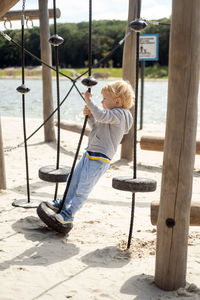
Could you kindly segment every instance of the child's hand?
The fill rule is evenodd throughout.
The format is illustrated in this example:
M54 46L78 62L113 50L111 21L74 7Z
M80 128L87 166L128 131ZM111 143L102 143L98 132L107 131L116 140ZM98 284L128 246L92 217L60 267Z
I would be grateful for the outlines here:
M87 106L85 106L83 111L84 115L90 117L91 116L91 112Z
M87 91L83 93L85 100L85 101L87 104L91 101L92 97L92 94L89 92Z

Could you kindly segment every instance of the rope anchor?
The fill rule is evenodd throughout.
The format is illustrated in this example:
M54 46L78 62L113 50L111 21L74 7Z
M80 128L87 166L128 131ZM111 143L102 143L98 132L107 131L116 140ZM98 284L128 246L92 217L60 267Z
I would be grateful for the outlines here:
M27 30L28 29L30 29L34 27L33 24L33 20L28 16L25 17L26 23ZM31 25L30 26L27 24L31 23Z
M4 19L4 28L7 30L12 29L12 24L10 20L9 21L6 17L2 18ZM7 27L7 23L9 23L9 28Z

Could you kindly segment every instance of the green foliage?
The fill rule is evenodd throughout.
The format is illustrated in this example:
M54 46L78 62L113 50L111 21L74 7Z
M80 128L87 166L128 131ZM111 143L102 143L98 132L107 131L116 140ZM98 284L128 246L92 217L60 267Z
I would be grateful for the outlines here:
M88 62L88 22L82 22L78 23L57 23L57 33L64 38L64 43L59 46L59 63L61 68L83 68L87 66ZM102 20L98 21L93 21L92 32L92 55L93 64L95 64L112 50L124 36L125 34L127 23L126 21L112 20ZM12 66L21 66L21 50L1 36L0 37L0 68L4 68ZM161 66L168 65L169 32L169 26L161 25L158 26L150 24L143 33L159 33L159 63ZM25 48L38 57L40 57L40 34L38 26L31 29L25 29ZM116 68L120 68L122 64L123 46L120 46L100 67L104 68L109 67ZM9 35L19 44L21 43L21 30L10 30L5 32ZM28 55L25 55L25 62L26 66L35 66L39 64L36 60ZM52 46L52 55L53 65L55 65L54 54L54 49ZM155 62L147 62L146 65L150 66L155 64ZM169 23L169 19L162 19L161 22ZM50 27L51 34L53 34L53 24Z
M156 65L150 66L145 67L145 78L168 78L168 67L166 66L161 66L157 63ZM92 74L93 76L96 72L97 73L99 74L99 78L121 78L122 76L122 68L96 68L92 69ZM9 68L11 69L6 69L0 70L0 77L4 77L8 76L15 77L21 77L21 68ZM87 72L88 68L86 68L64 69L61 68L60 71L65 74L73 78L78 76L83 73ZM25 69L25 76L27 77L31 76L32 77L42 77L41 70L29 69ZM56 72L52 70L52 75L56 77Z
M154 64L153 66L149 66L145 67L145 77L148 78L168 78L168 67L166 66L161 66L158 64Z

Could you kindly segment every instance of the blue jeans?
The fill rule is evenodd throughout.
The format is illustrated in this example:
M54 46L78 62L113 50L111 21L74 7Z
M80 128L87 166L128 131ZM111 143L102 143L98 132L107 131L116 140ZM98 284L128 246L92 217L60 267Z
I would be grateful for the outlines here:
M74 170L68 191L64 204L62 211L66 213L68 216L73 218L74 214L81 208L87 199L89 194L99 179L106 171L109 167L111 165L107 162L99 160L93 160L88 158L85 152Z

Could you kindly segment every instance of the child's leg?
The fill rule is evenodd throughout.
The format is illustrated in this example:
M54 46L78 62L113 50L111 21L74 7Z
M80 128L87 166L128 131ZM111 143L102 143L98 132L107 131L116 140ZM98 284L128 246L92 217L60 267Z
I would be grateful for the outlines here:
M69 206L70 202L70 200L74 194L76 190L76 187L80 179L81 170L82 170L84 162L84 156L87 154L83 154L82 158L81 159L78 163L74 170L72 178L70 184L65 201L64 205L65 209ZM60 206L62 202L62 199L57 199L50 202L47 202L48 207L49 207L55 211L55 212L58 211Z
M72 187L73 191L73 195L71 189L70 194L70 200L69 204L70 204L68 208L64 207L62 211L66 211L67 215L71 216L72 217L82 206L83 205L92 189L99 179L106 171L109 167L110 164L106 162L97 160L92 160L84 156L82 167L82 169L79 169L79 174L75 174L77 175L79 180L76 180L76 186L74 183ZM68 200L68 195L67 198Z
M64 202L65 207L69 206L71 199L75 193L77 188L78 183L80 180L81 173L84 167L85 157L86 153L84 153L82 157L76 166L73 173L70 184L68 190L67 195L65 199L65 204Z

